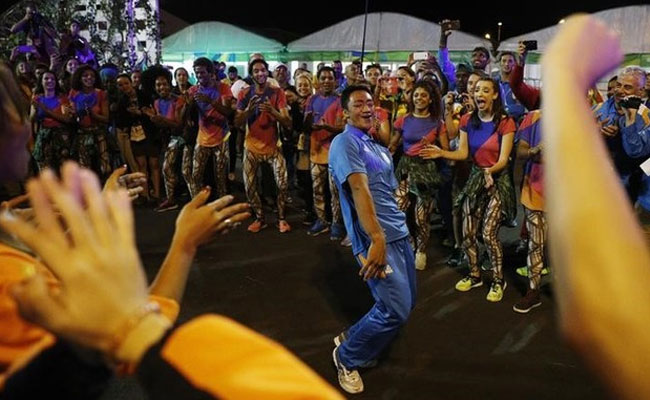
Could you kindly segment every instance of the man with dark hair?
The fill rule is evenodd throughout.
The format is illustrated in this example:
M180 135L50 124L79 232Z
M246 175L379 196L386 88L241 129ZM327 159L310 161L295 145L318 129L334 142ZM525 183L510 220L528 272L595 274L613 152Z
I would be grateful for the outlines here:
M265 163L271 165L278 190L277 202L278 212L278 228L281 234L292 230L285 218L285 207L288 191L286 160L278 147L278 122L288 129L291 129L292 121L289 115L284 90L269 86L268 77L268 64L262 59L255 59L250 62L248 71L255 84L242 90L239 94L235 124L245 129L247 133L244 146L244 157L243 162L244 184L247 197L255 214L256 219L248 228L249 232L256 233L266 227L261 201L257 185L257 171L260 164Z
M455 88L456 92L460 94L463 93L467 93L467 85L469 77L472 72L471 68L465 64L459 63L456 68L455 75Z
M231 86L237 81L243 79L239 75L237 67L233 66L230 66L227 71L227 78L221 81Z
M227 142L229 135L228 117L233 113L231 104L232 94L229 86L212 78L215 72L213 63L209 59L201 57L195 60L193 64L194 73L197 79L197 85L192 86L188 91L189 102L187 107L197 107L199 116L198 127L198 134L194 151L193 159L191 187L192 197L196 196L203 187L203 178L206 166L210 157L213 157L214 173L218 196L223 196L227 193L226 178L228 169L229 149Z
M414 252L409 242L405 214L399 210L394 194L398 184L394 174L391 155L386 147L372 139L369 132L374 127L374 104L371 92L367 86L349 86L342 92L341 101L344 114L348 122L344 131L332 140L329 156L329 169L339 191L343 216L352 245L353 254L361 267L359 274L367 283L376 302L371 310L354 325L334 339L336 346L333 352L333 359L338 372L338 379L342 388L349 393L359 393L365 389L357 368L371 366L395 336L408 317L415 303L416 282Z
M516 64L514 53L507 51L499 54L500 75L498 80L501 92L501 95L506 112L509 116L513 117L518 124L526 112L525 108L515 96L510 86L510 77Z
M341 241L345 235L345 231L342 222L340 206L336 186L328 172L328 159L330 146L334 136L343 130L342 110L338 95L334 91L335 77L333 68L324 67L317 72L317 76L319 84L318 93L309 97L305 106L305 130L310 133L310 151L311 173L313 188L314 207L318 218L307 232L313 237L326 232L330 229L326 216L326 187L328 187L331 194L331 201L332 221L330 238L334 241Z
M609 99L615 96L616 89L618 81L618 77L619 76L615 75L613 77L609 79L607 86L607 99Z
M83 64L96 64L95 56L88 41L84 37L80 35L81 28L81 24L77 19L72 19L69 24L69 31L62 36L59 47L59 55L64 60L70 57L75 57Z
M343 69L342 62L339 60L335 60L334 62L333 60L332 68L334 69L335 73L336 83L337 87L338 87L344 84L345 78L343 74Z
M480 70L484 72L490 72L487 70L490 60L490 54L488 49L482 46L480 46L473 49L471 55L471 64L474 69Z
M380 64L371 64L366 67L365 72L365 76L367 81L370 85L372 93L375 93L379 78L382 76L382 68Z

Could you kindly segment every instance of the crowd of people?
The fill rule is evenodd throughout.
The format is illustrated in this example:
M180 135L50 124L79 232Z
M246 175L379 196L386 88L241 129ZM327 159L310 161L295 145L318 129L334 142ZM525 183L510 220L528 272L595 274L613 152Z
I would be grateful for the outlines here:
M20 59L18 52L13 56L15 78L25 102L31 103L29 147L36 171L58 170L70 159L107 180L123 164L142 179L141 201L161 212L180 207L182 191L188 193L195 208L207 201L206 184L213 184L220 199L232 192L237 158L241 158L242 181L253 219L246 229L255 234L268 227L264 201L277 209L277 229L281 234L293 230L287 221L287 204L292 201L292 191L301 197L308 236L326 234L343 246L351 246L376 303L360 321L336 337L333 356L342 388L351 394L364 391L358 369L371 365L405 322L415 303L415 270L426 269L433 214L438 213L449 234L444 239L453 249L446 263L456 267L466 261L470 271L454 285L461 293L483 286L482 267L489 270L487 301L500 302L506 289L500 227L515 226L519 204L526 214L520 234L527 256L528 291L512 308L524 314L541 305L541 275L549 269L546 252L547 231L543 167L546 154L542 140L541 90L524 83L523 73L528 51L523 42L517 51L497 53L498 72L490 71L491 52L485 47L474 48L469 64L452 64L446 42L453 33L448 20L442 22L439 51L420 60L411 55L404 66L388 72L381 65L353 62L344 69L341 62L321 63L313 73L303 65L291 74L287 65L279 62L272 70L262 54L250 55L246 79L239 76L237 68L198 57L192 67L196 83L190 83L190 73L182 67L172 71L160 65L144 71L123 71L111 63L99 67L75 56L58 65ZM640 166L650 155L650 75L638 67L626 67L609 82L606 100L594 88L584 94L600 127L618 175L645 231L650 236L650 179ZM32 204L50 196L70 223L79 210L65 210L49 172L29 189ZM212 231L225 231L244 219L242 207L216 221ZM93 180L75 170L62 180L81 179L84 196L95 196ZM159 340L167 325L152 321L155 339ZM120 199L108 197L107 211L120 204ZM118 228L126 229L118 216L107 214ZM142 359L142 348L135 357L121 357L128 362ZM71 22L71 36L78 35L78 22ZM515 160L522 159L523 171L515 171ZM87 227L80 227L72 235L81 235ZM85 197L88 204L101 200ZM192 240L194 252L200 240ZM89 213L108 212L90 208ZM208 164L214 168L206 178Z

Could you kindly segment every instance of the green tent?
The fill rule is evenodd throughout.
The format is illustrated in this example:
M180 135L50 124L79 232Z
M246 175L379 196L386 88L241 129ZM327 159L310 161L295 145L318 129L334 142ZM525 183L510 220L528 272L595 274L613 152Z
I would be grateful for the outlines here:
M163 40L163 62L181 62L199 57L207 57L213 60L230 62L241 61L247 61L250 53L260 52L266 54L281 52L285 47L279 42L256 34L226 23L213 21L197 23L187 27Z

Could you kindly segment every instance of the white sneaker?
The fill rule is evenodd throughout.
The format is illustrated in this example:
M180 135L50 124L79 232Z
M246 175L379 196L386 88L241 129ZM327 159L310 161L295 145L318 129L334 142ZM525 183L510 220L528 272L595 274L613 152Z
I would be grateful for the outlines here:
M352 245L351 240L347 234L346 236L340 243L341 246L346 247L351 247Z
M422 252L416 252L415 259L415 268L418 270L424 270L426 269L426 265L427 259L426 253Z
M353 370L349 371L340 361L338 358L338 350L339 346L334 348L332 356L333 356L333 361L338 373L338 380L340 385L342 389L349 393L354 394L363 392L364 388L363 382L357 370Z

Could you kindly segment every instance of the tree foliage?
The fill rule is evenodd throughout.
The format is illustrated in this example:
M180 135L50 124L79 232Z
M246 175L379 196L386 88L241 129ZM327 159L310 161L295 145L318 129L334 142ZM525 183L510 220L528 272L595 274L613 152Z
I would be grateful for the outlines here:
M156 47L156 60L145 59L146 64L151 65L156 63L160 58L160 34L158 20L158 11L153 8L147 0L91 0L86 3L79 0L34 0L41 14L53 24L61 33L66 31L72 17L79 21L83 29L87 29L90 34L89 42L96 54L99 64L111 62L121 67L130 69L134 68L137 61L136 48L136 43L129 43L129 29L133 29L133 37L143 31L147 33L147 37ZM8 10L1 16L0 25L0 58L9 59L12 49L17 45L25 43L25 33L10 35L10 28L24 16L24 2L19 2ZM128 19L128 8L129 4L143 9L146 16L144 26L136 24ZM98 15L103 15L106 20L105 24L98 19ZM86 6L86 11L77 11L80 6Z

